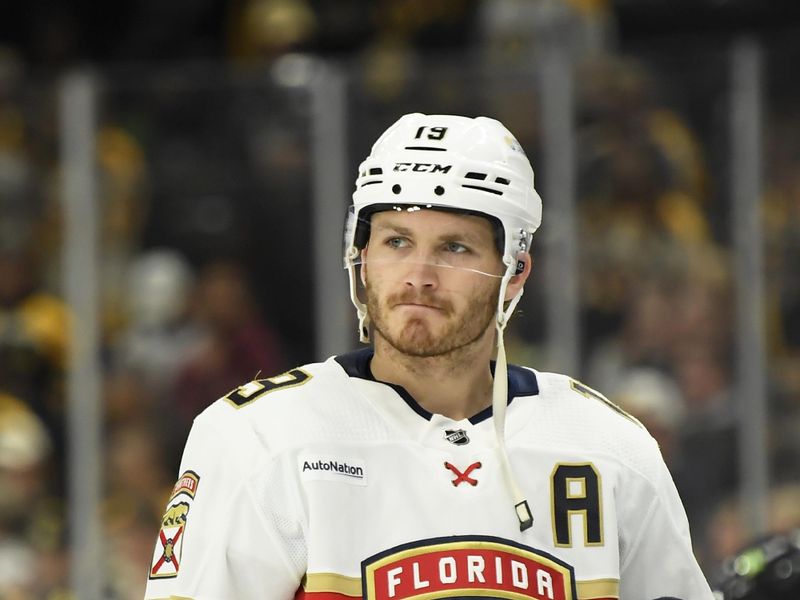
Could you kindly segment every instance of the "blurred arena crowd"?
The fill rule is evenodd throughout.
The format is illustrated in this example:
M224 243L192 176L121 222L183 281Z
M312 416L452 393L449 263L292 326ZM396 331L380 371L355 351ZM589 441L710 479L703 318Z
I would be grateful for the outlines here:
M689 514L697 553L708 574L749 540L738 495L735 332L726 129L724 38L685 49L680 39L654 47L620 48L613 3L602 0L491 1L465 0L384 0L373 3L290 0L135 2L108 22L113 35L87 49L78 34L87 26L79 9L37 1L21 20L32 26L0 46L0 599L68 599L69 532L66 517L66 374L70 311L63 298L58 127L54 106L57 75L82 59L108 60L96 145L100 208L104 457L103 523L108 599L141 598L156 532L193 417L216 398L258 375L271 376L313 357L313 295L326 293L315 288L308 263L311 181L308 98L290 84L303 51L341 60L349 73L352 169L370 139L403 111L446 112L493 115L515 132L535 165L544 152L535 80L522 82L554 28L569 35L576 68L577 205L579 224L582 379L640 419L658 440ZM769 395L770 531L800 527L800 88L787 65L797 64L798 50L778 44L766 48L763 214ZM557 370L544 362L543 288L535 272L509 340L510 361ZM464 57L504 81L500 91L486 91L461 63ZM146 66L168 44L173 65ZM194 60L220 61L238 71L210 68ZM145 31L122 23L157 22Z

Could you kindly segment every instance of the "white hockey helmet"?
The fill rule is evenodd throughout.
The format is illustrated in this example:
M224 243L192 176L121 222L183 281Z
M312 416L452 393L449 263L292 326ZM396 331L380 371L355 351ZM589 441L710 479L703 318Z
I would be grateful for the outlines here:
M416 113L405 115L387 129L375 143L370 154L360 165L345 238L345 262L365 245L368 234L369 215L380 210L399 205L414 205L476 213L496 219L503 228L503 246L501 251L505 265L516 264L516 254L529 248L531 236L541 223L542 203L534 187L533 170L522 148L513 135L499 121L485 117L472 118L450 115L427 115Z

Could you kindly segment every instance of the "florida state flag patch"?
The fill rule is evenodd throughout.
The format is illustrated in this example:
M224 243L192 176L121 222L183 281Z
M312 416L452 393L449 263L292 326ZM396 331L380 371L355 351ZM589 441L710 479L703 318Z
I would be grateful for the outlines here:
M149 579L172 578L177 576L180 568L184 536L189 512L199 484L199 475L192 471L186 471L178 479L174 487L161 523L161 527L155 547L149 575Z

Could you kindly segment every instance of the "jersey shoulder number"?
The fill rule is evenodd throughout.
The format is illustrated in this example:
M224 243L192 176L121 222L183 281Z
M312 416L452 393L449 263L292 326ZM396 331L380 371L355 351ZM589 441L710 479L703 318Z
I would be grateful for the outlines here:
M282 374L272 377L264 379L257 379L238 387L224 396L226 402L238 409L250 404L270 393L279 390L303 385L312 379L312 375L304 370L299 368L295 368Z

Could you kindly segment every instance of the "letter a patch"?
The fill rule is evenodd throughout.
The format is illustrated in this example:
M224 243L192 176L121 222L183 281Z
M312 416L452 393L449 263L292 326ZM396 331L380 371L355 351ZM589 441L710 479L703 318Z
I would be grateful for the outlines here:
M149 579L173 578L178 575L182 558L182 550L188 515L191 503L194 498L199 482L199 476L192 471L186 471L181 475L176 483L164 514L155 547L149 575Z

